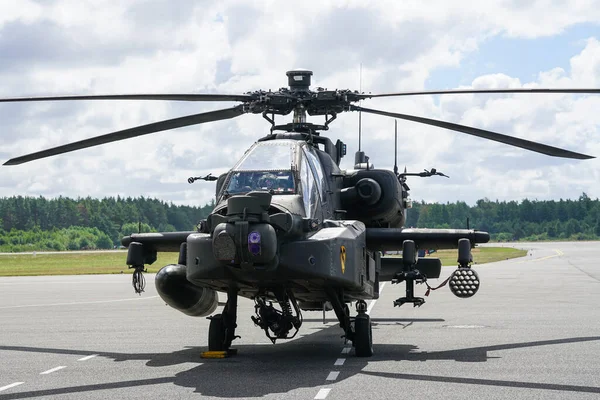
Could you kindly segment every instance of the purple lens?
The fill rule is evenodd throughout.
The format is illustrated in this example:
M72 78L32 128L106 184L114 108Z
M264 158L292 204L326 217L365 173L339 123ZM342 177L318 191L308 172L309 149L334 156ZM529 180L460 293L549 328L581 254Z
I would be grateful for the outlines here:
M260 254L261 252L261 248L260 244L256 243L252 243L248 245L248 249L250 253L256 256Z
M259 232L253 231L248 236L248 243L260 243L261 239L261 236Z

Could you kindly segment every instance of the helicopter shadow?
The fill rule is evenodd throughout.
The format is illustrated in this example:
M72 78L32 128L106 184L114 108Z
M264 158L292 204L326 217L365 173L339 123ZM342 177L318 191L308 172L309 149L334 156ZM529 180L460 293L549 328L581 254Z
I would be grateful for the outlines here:
M237 345L238 355L223 359L201 359L200 354L207 347L189 347L170 353L130 353L96 352L99 356L118 362L137 360L147 360L145 365L149 367L163 367L186 363L198 364L191 368L171 376L94 384L5 394L1 399L43 398L47 396L156 385L171 383L180 387L193 388L195 393L222 398L236 398L261 397L266 395L284 393L301 388L311 388L321 386L335 359L340 357L341 345L339 327L332 326L290 342L273 345ZM494 351L596 341L600 341L600 336L593 336L493 345L434 352L420 351L417 346L405 344L375 344L375 354L370 358L355 358L344 366L338 382L358 374L402 380L424 381L552 390L586 393L600 393L600 387L472 378L368 371L363 371L369 363L392 361L412 361L425 362L433 360L480 363L492 358L487 353ZM89 355L90 351L19 346L0 346L0 351L16 351L76 355ZM337 347L331 343L340 343Z
M426 322L445 322L445 320L440 318L383 318L371 317L371 320L374 324L379 323L383 323L394 322L403 323ZM303 322L323 322L323 318L303 318ZM327 323L338 323L337 319L330 318L326 318L324 322Z
M401 327L403 330L411 326L415 323L432 322L445 322L445 320L440 318L370 318L374 329L378 329L378 325L393 325ZM332 324L339 325L338 321L333 319L326 319L311 318L307 319L304 319L304 321L313 322L322 322L325 324L334 323ZM322 329L320 328L311 328L314 329Z

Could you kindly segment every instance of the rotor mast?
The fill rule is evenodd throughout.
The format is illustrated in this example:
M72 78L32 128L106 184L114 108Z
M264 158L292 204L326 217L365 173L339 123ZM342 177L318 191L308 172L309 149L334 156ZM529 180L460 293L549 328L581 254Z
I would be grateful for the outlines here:
M301 69L297 69L295 70L287 71L286 74L288 77L288 85L291 92L298 95L310 96L310 90L312 71ZM303 124L307 122L307 114L306 109L303 103L299 102L294 109L293 120L293 124Z

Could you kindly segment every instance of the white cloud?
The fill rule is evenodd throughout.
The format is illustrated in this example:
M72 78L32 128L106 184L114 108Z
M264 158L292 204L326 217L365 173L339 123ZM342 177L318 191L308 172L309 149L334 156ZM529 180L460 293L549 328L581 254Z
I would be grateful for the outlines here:
M313 87L358 89L359 64L363 63L362 84L364 91L379 92L421 89L432 73L443 67L460 68L466 55L475 53L489 38L501 36L526 39L557 36L575 24L600 21L599 1L547 2L488 1L479 3L392 1L369 4L357 1L265 2L228 1L224 2L114 1L81 2L64 0L46 3L20 2L18 6L0 5L0 97L20 95L155 92L239 93L261 89L276 89L287 85L286 71L297 66L314 70ZM246 115L234 120L158 133L0 170L0 196L19 195L76 196L154 196L179 203L205 204L213 194L214 183L187 184L187 176L223 173L254 141L268 132L268 124L258 115ZM563 161L429 126L399 120L400 144L399 163L414 171L436 167L453 178L411 179L412 197L432 201L475 200L482 197L505 199L578 197L583 190L593 197L600 196L598 161ZM367 107L443 119L600 156L598 137L600 96L542 95L459 95L455 96L378 99L363 103ZM228 103L103 102L0 105L0 155L6 159L53 146L154 121L232 106ZM581 51L573 51L568 71L549 64L533 81L524 82L501 71L474 79L471 87L600 87L600 43L592 36ZM393 120L379 116L363 115L363 146L377 167L393 167ZM357 114L340 115L328 134L348 142L349 153L342 166L350 166L357 141Z

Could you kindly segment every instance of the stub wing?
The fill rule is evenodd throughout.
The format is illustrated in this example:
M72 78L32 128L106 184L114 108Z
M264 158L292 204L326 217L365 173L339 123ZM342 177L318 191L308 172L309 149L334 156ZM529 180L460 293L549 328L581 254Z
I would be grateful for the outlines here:
M470 240L472 245L480 243L486 243L491 239L487 232L463 229L437 229L415 228L366 228L366 242L367 246L370 250L387 251L395 251L402 250L402 245L405 240L413 240L418 248L435 249L450 249L457 248L459 239L465 238Z
M487 232L463 229L437 229L415 228L366 228L366 244L369 249L383 251L394 251L402 249L402 243L406 240L413 240L418 248L437 249L450 249L457 248L458 240L465 238L470 240L472 244L487 243L491 237ZM177 252L181 243L185 242L188 236L196 231L188 231L186 232L151 233L133 234L123 238L122 243L127 248L131 242L139 242L156 251L168 251Z
M193 233L198 233L195 231L182 231L180 232L167 232L145 233L133 234L123 237L121 242L123 246L128 247L133 242L141 243L149 250L161 252L179 252L181 243L186 242L188 236Z

